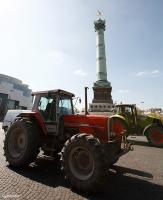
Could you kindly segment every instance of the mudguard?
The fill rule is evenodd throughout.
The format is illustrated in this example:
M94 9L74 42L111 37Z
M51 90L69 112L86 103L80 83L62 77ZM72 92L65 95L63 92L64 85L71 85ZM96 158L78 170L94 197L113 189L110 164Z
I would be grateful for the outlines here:
M149 143L151 145L155 147L163 147L163 129L160 125L159 127L158 124L154 123L156 124L151 124L145 128L144 132L142 133L146 136Z
M123 121L127 128L129 125L126 119L124 119L126 118L120 115L116 114L109 117L109 119L110 119L114 118L112 119L117 118Z
M148 127L147 125L143 131L143 135L146 136L147 136L148 132L149 129L154 126L159 126L157 124L153 123L149 124Z
M46 135L47 134L47 130L44 122L40 113L36 112L35 112L29 111L31 112L21 113L16 117L20 117L23 118L24 117L25 118L34 119L42 131L44 135L45 134Z

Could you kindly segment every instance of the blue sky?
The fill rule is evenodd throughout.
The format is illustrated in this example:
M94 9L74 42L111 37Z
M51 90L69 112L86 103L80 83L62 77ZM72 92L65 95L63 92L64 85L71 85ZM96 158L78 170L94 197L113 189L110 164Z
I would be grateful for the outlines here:
M89 102L91 102L93 94L92 88L93 83L96 79L95 36L93 21L97 18L96 14L99 9L102 12L107 24L105 35L106 56L107 60L108 79L112 85L112 93L113 101L127 103L135 103L144 108L155 107L163 107L163 95L162 93L163 81L163 1L161 0L63 0L57 1L51 0L0 0L0 73L16 77L22 80L34 91L39 90L61 88L72 92L83 99L84 93L84 86L89 86Z

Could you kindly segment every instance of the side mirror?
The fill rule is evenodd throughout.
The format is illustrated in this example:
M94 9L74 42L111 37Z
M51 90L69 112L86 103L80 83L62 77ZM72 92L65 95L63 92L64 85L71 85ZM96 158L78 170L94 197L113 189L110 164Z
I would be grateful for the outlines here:
M71 99L74 100L74 104L75 106L78 102L81 103L81 98L79 97L75 97Z

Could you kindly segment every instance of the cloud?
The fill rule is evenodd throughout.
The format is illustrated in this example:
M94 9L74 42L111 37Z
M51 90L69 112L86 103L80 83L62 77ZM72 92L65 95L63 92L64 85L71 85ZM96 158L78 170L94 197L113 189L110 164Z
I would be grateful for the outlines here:
M145 76L147 73L146 71L140 71L142 72L138 72L136 75L136 76L141 77Z
M76 75L83 76L87 76L87 73L85 72L81 69L78 69L74 71L75 76Z
M117 91L122 94L123 93L124 94L125 93L129 93L131 91L129 90L124 90L121 89Z
M147 71L141 71L137 73L136 74L137 77L152 77L160 74L160 71L156 69L157 70Z
M150 73L154 74L158 74L159 72L159 70L154 70Z

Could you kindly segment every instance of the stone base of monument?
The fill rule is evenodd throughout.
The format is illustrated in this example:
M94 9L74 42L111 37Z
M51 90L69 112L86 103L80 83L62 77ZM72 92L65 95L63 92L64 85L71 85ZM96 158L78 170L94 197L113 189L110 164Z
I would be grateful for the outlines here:
M89 112L111 112L114 107L114 105L109 103L90 103L89 106Z
M112 87L93 87L94 95L94 99L93 97L92 103L98 103L103 104L101 103L109 104L113 104L112 96L111 95ZM94 85L96 84L98 83L94 83ZM108 105L107 105L105 106L110 106Z
M101 115L109 117L113 115L113 112L89 112L89 115Z

